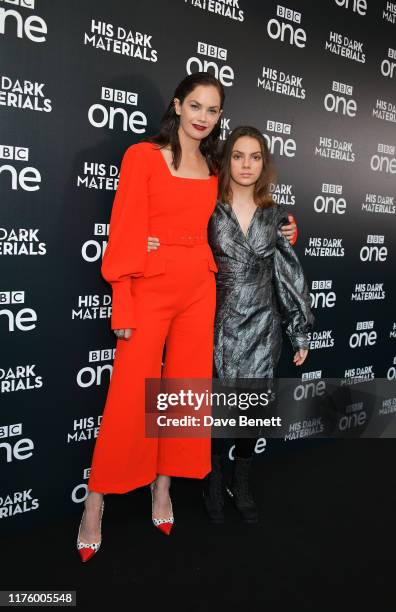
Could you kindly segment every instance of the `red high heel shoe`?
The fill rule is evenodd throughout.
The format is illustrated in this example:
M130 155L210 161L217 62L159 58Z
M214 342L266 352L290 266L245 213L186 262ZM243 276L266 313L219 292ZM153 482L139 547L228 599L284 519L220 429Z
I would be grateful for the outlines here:
M86 562L94 556L99 550L101 543L101 538L99 542L89 543L84 543L80 541L80 533L82 521L85 513L85 508L80 522L77 539L77 550L79 554L80 558L82 562ZM100 529L101 527L104 508L104 501L103 499L101 508L100 525Z
M174 523L173 509L171 500L170 499L171 511L171 516L167 518L153 518L153 489L155 485L155 480L150 485L151 494L152 500L152 521L155 527L156 527L163 533L169 536Z

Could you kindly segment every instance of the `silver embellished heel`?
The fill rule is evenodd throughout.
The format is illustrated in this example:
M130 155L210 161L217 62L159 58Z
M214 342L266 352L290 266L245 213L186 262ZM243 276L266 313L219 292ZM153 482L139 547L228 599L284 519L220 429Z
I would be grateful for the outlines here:
M174 523L173 509L171 500L170 499L171 511L171 516L167 518L153 518L153 489L155 485L155 480L150 485L151 496L152 500L152 521L155 527L156 527L163 533L169 536Z

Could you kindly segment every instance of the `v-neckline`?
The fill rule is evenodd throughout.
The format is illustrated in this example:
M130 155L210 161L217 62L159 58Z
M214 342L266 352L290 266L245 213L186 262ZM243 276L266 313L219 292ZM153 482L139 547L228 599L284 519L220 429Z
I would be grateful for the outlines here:
M243 231L242 227L236 214L232 206L233 205L229 205L231 210L231 214L233 214L239 229L245 240L247 240L248 235L254 219L259 208L259 206L256 206L256 208L251 218L246 231L246 235Z

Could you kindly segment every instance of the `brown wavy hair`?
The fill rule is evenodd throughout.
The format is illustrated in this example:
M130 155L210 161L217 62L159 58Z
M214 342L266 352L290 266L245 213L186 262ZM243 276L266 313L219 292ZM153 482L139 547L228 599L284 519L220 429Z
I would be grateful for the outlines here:
M260 146L263 162L263 169L254 187L254 201L257 206L264 208L274 205L275 203L270 192L270 183L275 181L275 171L273 165L272 158L266 141L261 132L257 129L251 126L238 126L232 132L225 142L223 146L220 164L219 177L219 186L218 199L222 202L232 204L231 169L231 158L235 143L240 137L247 136L256 139Z
M178 98L182 104L184 100L198 85L208 86L212 86L216 88L220 97L220 108L223 109L225 98L225 91L223 86L219 80L213 75L207 72L196 72L185 77L178 85L160 122L159 132L154 136L141 139L156 144L160 149L170 145L172 152L172 159L174 167L177 169L180 165L182 152L178 134L180 119L175 110L174 98ZM205 158L211 175L218 173L219 161L219 138L221 131L220 123L221 119L219 115L219 119L209 135L202 139L199 147L201 152Z

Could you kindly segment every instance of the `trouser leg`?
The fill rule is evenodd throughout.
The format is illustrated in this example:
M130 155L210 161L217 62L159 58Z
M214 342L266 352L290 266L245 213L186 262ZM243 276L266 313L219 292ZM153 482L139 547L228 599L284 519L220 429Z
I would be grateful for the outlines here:
M205 261L200 261L197 265L197 282L194 291L182 310L172 319L166 342L166 348L163 378L190 378L206 379L211 384L213 356L213 330L215 306L215 281L213 273L209 272ZM210 432L204 438L168 437L159 438L158 459L158 472L169 475L202 478L211 470L210 451ZM183 436L183 429L179 432Z
M169 313L161 299L161 292L156 301L149 299L145 302L143 293L140 300L139 325L132 333L132 337L128 340L118 339L112 375L99 432L93 455L90 479L88 485L89 490L105 493L123 493L147 484L155 478L157 471L157 453L158 439L145 437L145 378L160 378L163 349L169 325ZM145 279L139 279L139 288L144 289ZM148 279L152 288L155 279Z

